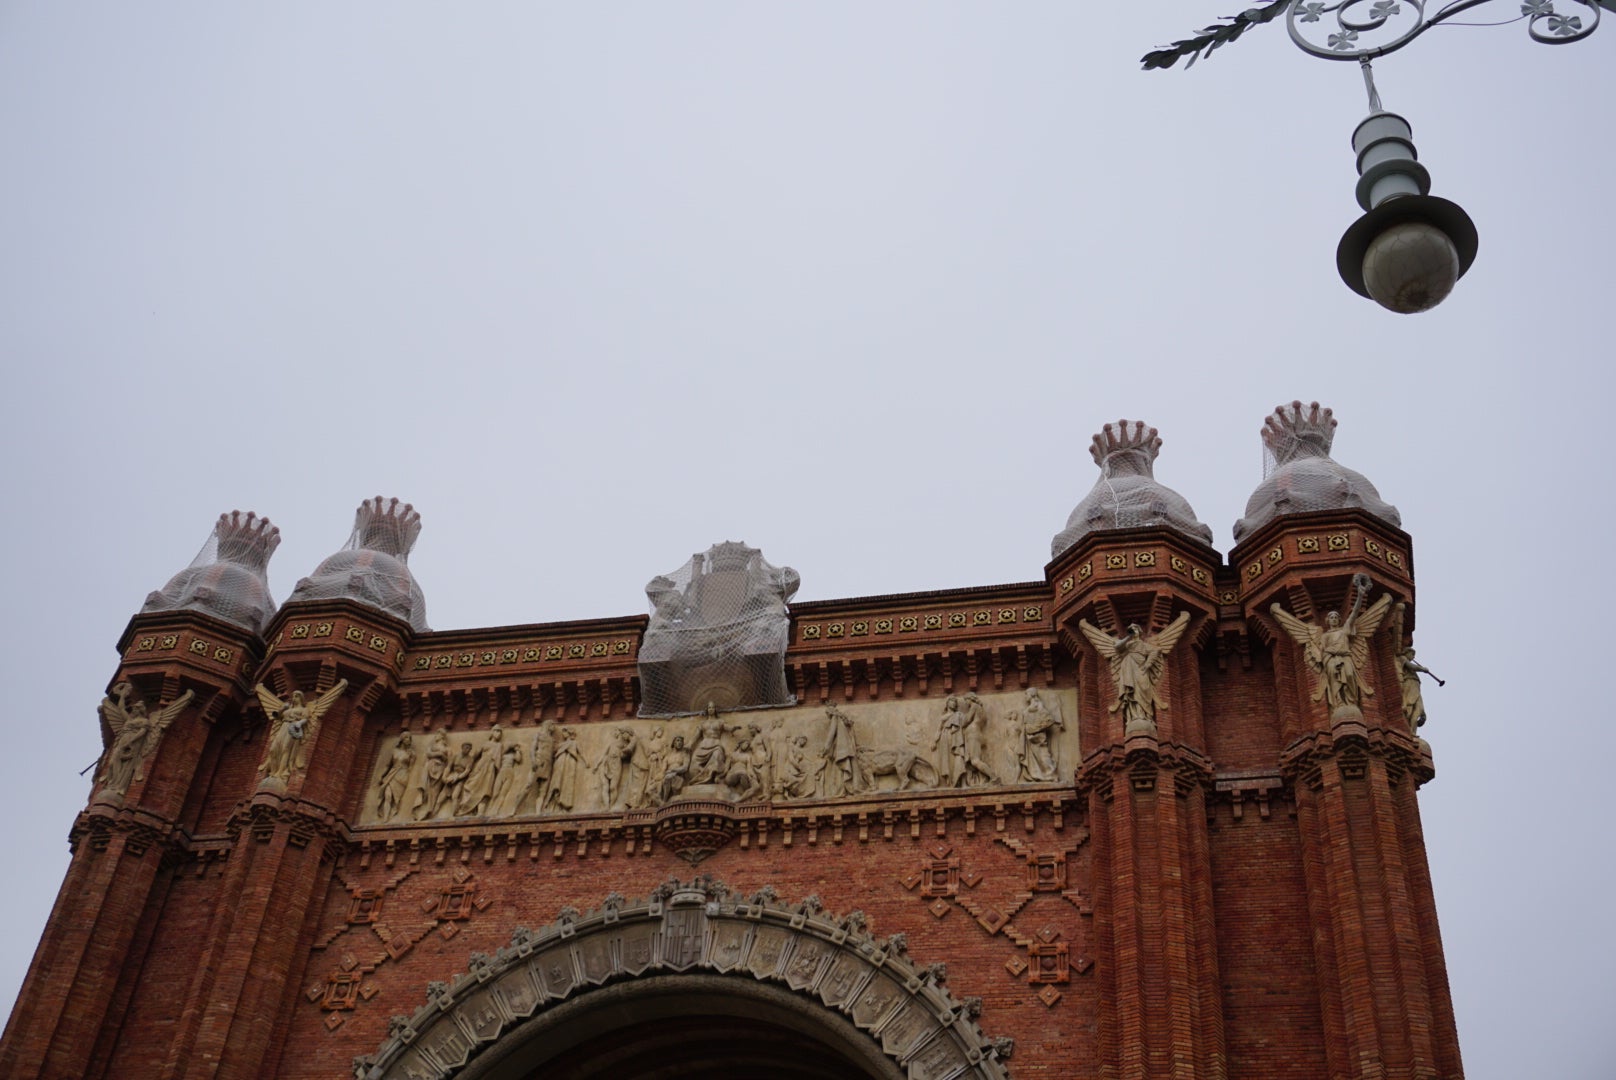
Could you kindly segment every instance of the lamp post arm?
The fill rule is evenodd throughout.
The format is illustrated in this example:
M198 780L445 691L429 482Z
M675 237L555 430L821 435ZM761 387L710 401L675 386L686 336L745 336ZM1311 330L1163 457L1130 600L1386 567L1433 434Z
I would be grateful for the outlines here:
M1359 61L1383 56L1403 48L1430 29L1493 0L1452 0L1427 15L1426 0L1276 0L1230 17L1168 47L1147 53L1141 60L1144 70L1167 69L1187 57L1186 68L1255 26L1272 22L1284 13L1289 35L1297 46L1312 56L1339 61ZM1616 0L1509 0L1519 8L1519 14L1506 22L1527 20L1530 39L1541 44L1566 44L1587 38L1599 27L1602 9L1616 10ZM1576 4L1578 13L1572 14L1556 9L1556 4ZM1333 29L1324 21L1331 16Z

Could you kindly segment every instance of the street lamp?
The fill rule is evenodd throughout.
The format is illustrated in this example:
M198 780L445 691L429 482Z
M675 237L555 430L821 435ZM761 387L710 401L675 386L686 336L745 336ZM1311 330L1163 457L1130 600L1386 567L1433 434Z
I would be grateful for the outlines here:
M1401 115L1384 110L1374 83L1371 60L1399 50L1429 30L1491 0L1452 0L1427 15L1425 0L1272 0L1143 57L1144 69L1166 68L1187 57L1186 67L1254 27L1284 15L1291 40L1306 53L1323 59L1359 62L1368 94L1369 114L1352 133L1359 177L1356 196L1365 213L1347 229L1337 248L1337 269L1347 287L1392 311L1405 314L1427 310L1441 302L1474 261L1478 245L1477 229L1463 209L1453 202L1430 195L1430 175L1417 158L1410 125ZM1531 39L1542 44L1564 44L1585 39L1598 28L1602 6L1616 11L1616 0L1569 0L1586 11L1586 15L1557 13L1553 0L1516 0L1520 13L1513 21L1526 21Z

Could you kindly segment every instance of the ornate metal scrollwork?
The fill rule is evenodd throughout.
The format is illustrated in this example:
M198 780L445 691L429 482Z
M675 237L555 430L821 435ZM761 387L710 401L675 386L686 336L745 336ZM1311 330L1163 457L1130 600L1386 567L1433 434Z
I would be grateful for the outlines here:
M1423 0L1293 0L1286 12L1287 29L1294 44L1311 55L1334 60L1373 59L1404 47L1425 32L1492 0L1453 0L1429 13ZM1521 14L1507 22L1527 20L1530 38L1542 44L1563 44L1585 39L1599 27L1601 0L1516 0ZM1586 16L1556 10L1556 4L1576 4L1588 11Z
M1454 22L1455 17L1492 2L1488 0L1452 0L1431 10L1425 0L1274 0L1229 17L1167 47L1149 52L1141 59L1145 70L1170 68L1183 58L1188 66L1257 26L1277 20L1283 12L1292 41L1310 55L1333 60L1369 60L1399 50L1432 28L1445 24L1456 26L1497 25L1526 20L1530 39L1543 44L1566 44L1588 38L1599 26L1602 8L1616 9L1616 0L1511 0L1518 8L1518 15L1492 23Z

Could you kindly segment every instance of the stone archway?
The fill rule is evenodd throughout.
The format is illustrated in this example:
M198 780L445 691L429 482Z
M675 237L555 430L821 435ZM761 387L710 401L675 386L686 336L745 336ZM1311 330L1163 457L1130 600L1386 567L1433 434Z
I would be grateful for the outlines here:
M495 955L471 954L467 973L429 987L427 1001L410 1017L393 1017L389 1037L376 1053L355 1060L358 1080L523 1080L535 1074L585 1080L601 1074L584 1060L605 1053L615 1062L610 1075L697 1076L779 1074L789 1080L861 1075L876 1080L1004 1080L1011 1040L986 1038L974 1022L980 1002L956 1000L944 987L944 965L915 966L907 959L902 934L877 941L865 931L862 913L836 918L822 913L816 897L791 907L777 901L771 888L743 898L707 877L690 882L669 881L644 899L626 901L615 893L587 915L569 909L539 933L519 928ZM719 1061L717 1071L699 1072L705 1051ZM659 1072L633 1064L654 1051Z

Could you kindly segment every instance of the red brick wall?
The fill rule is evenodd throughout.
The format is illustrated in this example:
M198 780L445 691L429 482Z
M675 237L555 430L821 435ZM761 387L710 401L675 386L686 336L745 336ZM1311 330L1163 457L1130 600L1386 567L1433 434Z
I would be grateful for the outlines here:
M1337 603L1351 572L1373 572L1377 589L1411 601L1406 538L1358 513L1280 521L1220 566L1207 550L1151 530L1084 540L1038 584L808 605L817 621L888 627L891 637L795 642L787 667L806 700L935 699L968 687L1073 686L1084 761L1072 787L884 797L857 804L775 810L698 867L744 893L770 884L789 902L815 893L831 914L862 910L878 937L901 931L916 963L947 962L951 994L982 999L982 1031L1015 1039L1014 1078L1352 1077L1372 1061L1390 1078L1462 1076L1414 789L1433 774L1428 752L1401 727L1391 638L1376 637L1366 677L1377 690L1361 722L1335 723L1312 698L1311 673L1267 614L1269 603ZM493 953L519 924L538 929L567 905L588 910L613 891L633 896L694 869L622 821L435 822L425 826L355 829L381 735L408 727L485 728L493 722L610 722L632 711L632 651L528 673L423 659L538 640L628 640L644 620L456 632L416 655L405 629L350 605L296 611L328 632L219 647L221 628L174 614L132 622L120 671L153 700L198 691L125 807L91 806L75 825L76 856L0 1049L0 1076L347 1077L351 1059L382 1044L390 1017L421 1005L427 984L465 970L470 952ZM1077 633L1077 620L1151 619L1156 627L1183 610L1193 619L1170 662L1158 737L1123 738L1104 661ZM255 791L266 731L250 685L330 686L340 674L352 687L323 723L310 768L283 793ZM1028 981L1033 948L1065 945L1068 976L1048 986ZM1043 855L1065 875L1050 892L1034 890L1028 867ZM326 1003L328 978L356 972L353 1002ZM357 893L380 896L375 922L348 922ZM923 896L930 868L954 883L944 896ZM465 918L447 918L444 893L465 891ZM955 623L924 621L954 609L988 615ZM1297 543L1300 534L1348 537L1341 545Z

